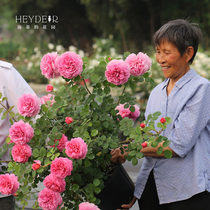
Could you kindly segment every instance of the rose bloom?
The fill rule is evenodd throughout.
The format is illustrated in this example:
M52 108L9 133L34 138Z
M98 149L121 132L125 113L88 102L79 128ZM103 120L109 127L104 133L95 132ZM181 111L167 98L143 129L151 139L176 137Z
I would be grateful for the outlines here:
M67 124L71 124L73 121L74 120L70 117L67 117L66 116L65 121Z
M67 142L65 147L66 149L66 151L65 151L68 157L70 157L74 159L84 159L87 153L87 145L82 138L78 137L79 138L74 138Z
M46 176L43 182L45 187L46 187L51 190L55 192L61 193L61 192L65 191L65 188L66 184L65 180L57 177L52 174L51 174L47 176Z
M41 104L46 104L47 106L47 102L50 101L50 106L52 106L55 101L54 98L55 96L51 94L47 94L49 95L43 96L44 97L40 98Z
M57 60L59 56L58 56L57 52L51 52L53 53L48 53L45 55L43 57L40 64L40 68L42 73L47 79L56 78L60 76L59 72L58 72L56 64L56 60Z
M48 92L52 92L53 90L53 86L49 84L48 86L47 84L46 91Z
M39 160L34 160L35 163L32 164L32 169L34 170L38 170L39 169L41 165L41 161Z
M141 52L140 51L137 55L133 53L128 56L125 61L130 67L130 74L134 76L138 76L142 75L147 72L150 68L152 63L150 58L145 54Z
M9 134L11 141L15 143L17 145L21 145L25 144L31 140L34 136L34 131L30 124L29 123L25 123L21 120L17 122L16 122L11 126L9 130Z
M79 210L100 210L95 204L87 202L82 202L84 203L80 203L79 206Z
M23 144L25 145L14 145L12 151L12 156L15 162L24 163L26 163L28 160L30 156L31 158L32 152L31 147L27 144Z
M75 53L76 52L70 52L70 51L62 54L58 59L56 63L57 67L58 67L58 71L62 77L63 76L65 78L71 79L75 77L76 77L81 74L83 66L83 62L81 56Z
M67 158L60 157L58 158L54 158L56 159L52 161L50 171L51 169L51 173L57 177L60 178L64 179L67 176L71 175L71 171L73 170L73 162Z
M62 198L60 194L51 190L47 188L44 188L38 195L38 202L40 207L44 210L57 210L58 206L60 206L61 205L63 201L62 202Z
M122 119L123 118L127 117L133 120L134 122L140 115L139 107L136 105L134 105L135 109L134 113L133 111L132 113L129 109L129 106L128 108L124 108L124 104L122 104L118 105L115 109L115 110L119 110L119 113L118 111L117 115L121 115Z
M17 108L18 108L19 113L23 116L31 117L35 117L39 112L40 111L40 107L41 103L39 97L38 97L34 94L30 94L30 93L28 94L23 94L18 100Z
M65 150L65 145L67 141L68 143L68 138L63 134L62 133L62 138L60 140L56 139L55 138L54 142L59 141L59 142L58 146L55 146L55 144L52 146L50 147L54 147L58 148L58 149L61 153L63 150L64 148Z
M116 85L121 85L127 82L129 77L130 77L130 69L128 65L125 61L121 60L114 60L110 61L106 68L105 75L105 76L107 79L107 81Z
M13 174L7 174L9 173L0 175L0 191L2 194L6 194L7 195L12 194L14 195L19 188L19 186L18 177Z

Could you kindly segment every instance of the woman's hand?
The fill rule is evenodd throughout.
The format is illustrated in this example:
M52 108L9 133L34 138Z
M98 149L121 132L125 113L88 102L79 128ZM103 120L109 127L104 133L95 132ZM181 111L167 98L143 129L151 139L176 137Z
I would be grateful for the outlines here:
M125 153L123 156L120 149L121 148L117 148L117 149L111 151L112 159L111 157L111 162L116 163L120 163L121 164L125 162L126 161L124 155L125 157Z
M136 201L137 199L135 196L132 201L131 200L130 204L123 204L121 207L121 209L116 209L119 210L129 210L131 207L132 209L132 207Z

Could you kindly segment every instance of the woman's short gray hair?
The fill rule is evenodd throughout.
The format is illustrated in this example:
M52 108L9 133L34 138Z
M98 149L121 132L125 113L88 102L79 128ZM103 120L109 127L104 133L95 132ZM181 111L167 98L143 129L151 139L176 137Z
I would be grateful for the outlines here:
M163 25L155 34L153 38L154 40L155 46L156 46L160 45L162 41L167 41L175 45L182 56L185 52L188 47L190 46L194 48L194 54L190 61L189 60L190 65L193 61L198 49L199 42L200 42L202 37L202 33L200 28L198 24L192 23L190 23L186 20L181 19L177 19L177 20L170 21Z

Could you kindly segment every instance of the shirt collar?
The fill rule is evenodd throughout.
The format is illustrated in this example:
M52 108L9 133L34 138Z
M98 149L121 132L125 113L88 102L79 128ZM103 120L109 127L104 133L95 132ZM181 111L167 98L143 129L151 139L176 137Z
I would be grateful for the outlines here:
M175 84L175 87L176 85L179 89L180 88L193 78L197 73L196 72L192 67L188 72L179 79ZM166 78L164 82L163 83L162 88L163 90L166 86L167 87L169 80L169 78Z

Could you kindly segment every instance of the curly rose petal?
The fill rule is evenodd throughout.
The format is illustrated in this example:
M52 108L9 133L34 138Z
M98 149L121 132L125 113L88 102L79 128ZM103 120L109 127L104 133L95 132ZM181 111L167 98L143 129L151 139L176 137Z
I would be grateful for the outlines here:
M12 151L12 156L15 162L24 163L28 162L29 157L31 157L32 153L31 147L29 145L25 144L23 145L14 145Z
M39 112L40 111L40 107L41 103L39 97L38 97L34 94L30 94L30 93L28 94L23 94L18 100L17 108L18 108L19 113L23 116L31 117L35 117Z
M56 63L58 70L58 71L60 74L62 76L66 78L71 79L75 77L76 77L81 74L83 66L83 62L81 56L75 53L76 52L69 52L71 51L63 53L57 60Z
M11 126L9 130L9 134L11 141L15 143L17 145L22 145L28 143L34 136L34 131L30 124L29 123L25 123L21 120L17 122L16 122Z
M7 195L12 194L14 195L19 188L19 186L18 177L13 174L4 174L0 175L0 191L2 194L6 194Z
M121 60L114 60L110 61L106 68L105 75L105 76L107 79L107 81L116 85L121 85L127 82L129 77L130 77L130 69L128 65L125 61Z
M134 76L138 76L142 75L148 71L146 70L149 70L151 66L151 62L152 63L150 58L145 54L141 52L140 51L137 55L133 53L128 56L125 61L130 67L130 74Z
M43 57L40 64L40 68L42 73L47 79L56 78L60 76L59 72L57 71L56 60L57 60L59 56L58 56L57 52L51 52L53 53L48 53L45 55Z
M60 206L61 205L63 201L62 202L62 198L60 194L51 190L47 188L44 188L38 195L38 202L40 207L44 210L57 210L58 206Z
M65 191L65 188L66 184L65 180L57 177L52 174L51 174L47 176L46 176L43 183L44 183L44 186L51 190L55 192L61 193L61 192Z
M52 161L51 167L50 169L52 174L59 178L63 178L62 179L66 177L67 176L71 175L71 171L73 170L73 162L67 158L59 157L61 158L54 158L56 159Z
M74 138L67 142L66 145L66 151L65 151L69 158L70 157L74 159L84 159L87 153L87 145L84 141L83 139L78 137L79 138Z
M79 210L100 210L95 204L87 202L82 202L84 203L80 203L79 206Z

